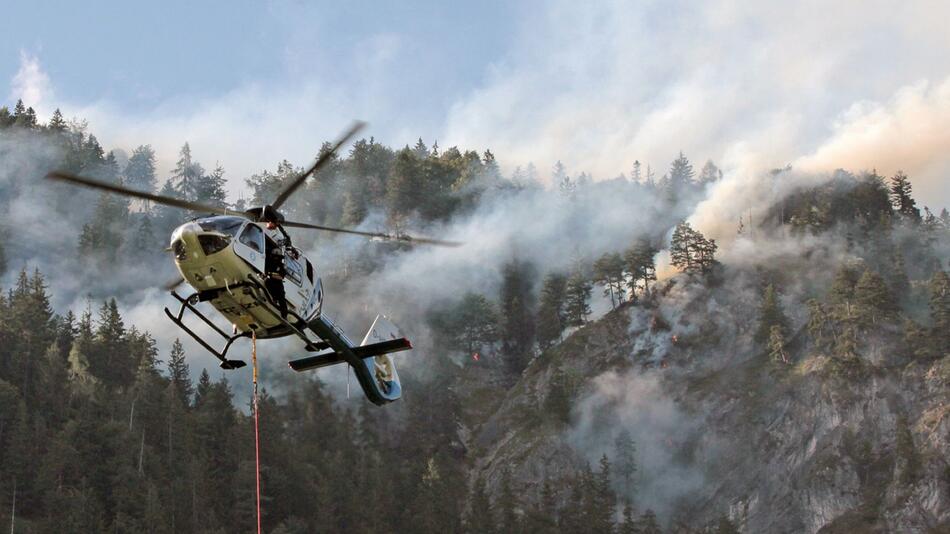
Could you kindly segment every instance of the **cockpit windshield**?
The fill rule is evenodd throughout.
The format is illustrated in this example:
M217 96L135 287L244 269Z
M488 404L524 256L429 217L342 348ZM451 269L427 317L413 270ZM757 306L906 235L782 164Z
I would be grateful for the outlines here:
M208 231L216 231L234 237L245 221L246 219L240 217L228 216L218 216L201 219L196 221L203 230Z

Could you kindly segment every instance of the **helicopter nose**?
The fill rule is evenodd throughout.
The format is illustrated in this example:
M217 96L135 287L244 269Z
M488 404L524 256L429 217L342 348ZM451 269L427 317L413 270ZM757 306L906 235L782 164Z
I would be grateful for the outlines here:
M172 236L172 247L178 260L183 261L193 259L197 259L201 254L201 248L198 239L198 234L201 230L200 226L192 222L183 225L176 229Z

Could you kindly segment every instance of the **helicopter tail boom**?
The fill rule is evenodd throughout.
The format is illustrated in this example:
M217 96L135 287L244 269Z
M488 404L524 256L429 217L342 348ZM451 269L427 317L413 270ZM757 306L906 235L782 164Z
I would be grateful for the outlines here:
M351 367L366 397L375 404L381 405L397 400L401 397L401 384L390 354L411 349L411 345L408 340L400 336L396 327L383 316L378 316L360 344L356 345L324 314L308 323L308 327L331 347L335 351L328 354L304 358L290 362L290 366L297 371L308 370L344 362Z

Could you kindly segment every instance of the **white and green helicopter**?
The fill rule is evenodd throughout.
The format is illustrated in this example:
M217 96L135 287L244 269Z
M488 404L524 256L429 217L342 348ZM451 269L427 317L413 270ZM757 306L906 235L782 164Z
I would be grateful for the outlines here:
M51 172L47 178L211 215L184 223L173 232L169 245L182 278L169 286L172 296L181 304L176 315L166 308L165 313L174 323L220 360L222 369L236 369L246 365L242 360L227 359L227 352L236 339L253 336L264 339L296 335L314 355L290 361L289 366L296 371L304 371L341 363L351 366L367 398L378 406L396 400L401 396L400 382L390 354L412 349L409 339L398 337L397 330L383 317L379 315L360 344L356 345L323 312L324 291L321 280L310 260L292 245L284 227L319 230L415 244L457 246L461 243L393 234L370 232L287 221L278 210L303 183L329 161L333 154L353 137L365 124L357 122L308 169L286 184L270 204L239 212L220 207L129 189L119 185L61 172ZM225 340L223 349L216 349L181 321L186 310L192 312ZM229 335L194 306L200 302L208 302L234 326ZM174 290L183 281L195 290L190 296L182 297Z

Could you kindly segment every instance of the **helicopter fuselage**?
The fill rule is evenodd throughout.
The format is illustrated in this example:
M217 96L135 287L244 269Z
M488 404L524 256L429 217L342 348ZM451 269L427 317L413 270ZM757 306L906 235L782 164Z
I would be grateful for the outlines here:
M178 268L184 280L196 290L199 301L208 302L235 326L237 332L253 333L259 338L279 337L291 334L273 303L266 298L264 286L265 273L275 271L273 262L283 262L283 282L288 309L308 323L320 315L323 298L322 283L309 260L296 249L285 244L284 237L279 231L268 229L265 224L236 216L212 216L194 220L179 226L171 235L171 248Z

